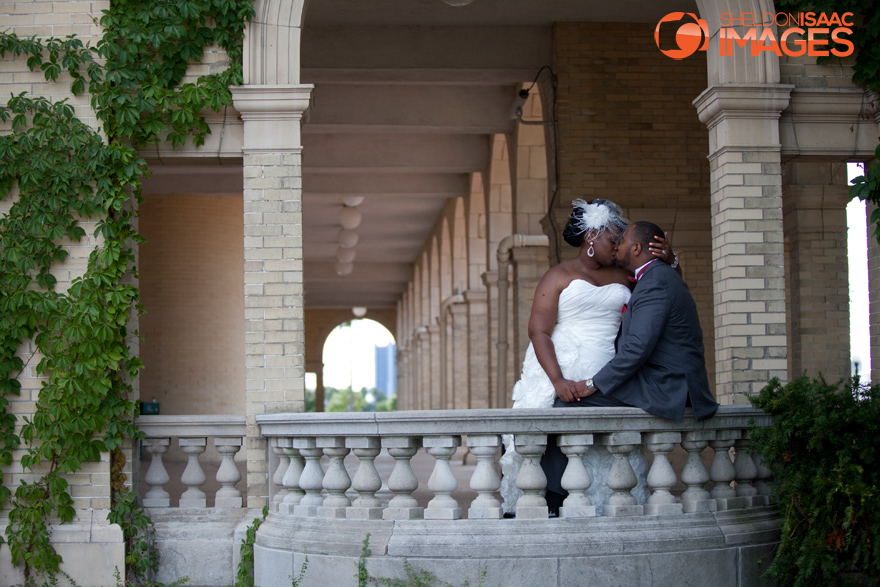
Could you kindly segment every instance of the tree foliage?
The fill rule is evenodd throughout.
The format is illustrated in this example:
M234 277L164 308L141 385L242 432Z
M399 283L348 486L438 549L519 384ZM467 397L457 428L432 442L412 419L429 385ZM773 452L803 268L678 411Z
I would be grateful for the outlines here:
M0 197L7 212L0 219L0 465L11 465L15 451L24 448L19 464L26 474L12 498L7 535L13 562L23 565L28 584L37 575L58 573L61 559L49 543L49 520L71 521L75 509L64 474L75 472L137 435L131 383L142 366L127 343L131 315L140 311L137 289L129 278L136 275L133 247L142 240L133 226L146 166L137 151L152 142L167 141L176 148L190 137L194 145L201 145L209 129L201 113L206 108L217 110L232 102L228 86L241 83L241 47L245 22L255 14L249 0L173 0L166 2L115 0L100 18L104 33L93 48L77 38L21 38L11 32L0 33L0 56L26 56L27 66L53 83L66 74L73 95L87 93L104 135L82 122L72 104L23 93L12 97L0 109L0 120L11 124L11 133L0 136ZM228 67L183 84L188 65L200 61L207 46L224 48L230 59ZM56 288L56 270L65 269L72 246L93 245L85 270L63 292ZM34 370L42 377L40 390L22 390L20 378L33 357L39 357ZM34 404L33 415L18 422L9 401L25 392ZM130 502L117 500L119 520L132 519ZM11 497L0 470L0 506ZM84 226L95 226L90 236Z
M875 441L880 431L880 387L861 388L850 381L831 384L803 376L784 386L774 379L751 402L772 416L773 426L752 431L755 449L774 472L774 494L784 517L781 540L775 558L766 572L781 585L798 587L859 585L866 580L880 581L880 452Z

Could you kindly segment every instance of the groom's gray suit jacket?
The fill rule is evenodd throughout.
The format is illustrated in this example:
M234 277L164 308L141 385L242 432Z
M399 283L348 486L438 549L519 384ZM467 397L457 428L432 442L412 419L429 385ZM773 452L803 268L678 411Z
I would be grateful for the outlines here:
M616 342L617 354L592 378L600 392L659 416L681 421L687 403L693 407L696 420L702 420L715 415L718 405L709 389L701 331L695 303L684 280L665 262L653 262L645 270L635 288L622 319L621 328Z

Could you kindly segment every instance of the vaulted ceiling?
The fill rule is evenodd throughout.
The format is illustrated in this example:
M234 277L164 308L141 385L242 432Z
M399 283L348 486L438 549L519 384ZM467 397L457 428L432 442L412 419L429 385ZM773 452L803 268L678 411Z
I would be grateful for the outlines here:
M515 121L509 118L518 83L531 82L540 68L552 64L552 24L559 21L654 22L673 10L696 11L693 0L658 3L650 0L621 0L613 3L582 0L475 0L469 5L453 7L440 0L311 0L307 8L301 46L301 82L315 85L308 121L303 128L303 224L305 298L306 308L394 307L412 276L412 267L449 199L468 194L470 173L488 171L493 134L512 132ZM336 268L340 225L338 215L345 202L361 201L356 255L350 275L338 275ZM210 190L210 184L221 184L229 191L240 190L240 169L226 167L198 180L183 172L171 177L179 182L191 181L193 194Z

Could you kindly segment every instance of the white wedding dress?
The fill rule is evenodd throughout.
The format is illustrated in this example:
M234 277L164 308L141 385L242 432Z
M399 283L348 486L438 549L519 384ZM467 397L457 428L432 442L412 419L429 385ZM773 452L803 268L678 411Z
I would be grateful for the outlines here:
M615 355L614 344L621 320L623 307L629 300L631 292L624 284L612 284L600 287L583 280L573 280L559 295L557 322L551 335L558 363L565 378L574 381L582 381L591 377ZM538 361L531 343L526 351L521 378L513 388L514 409L525 408L552 408L556 396L554 388ZM614 457L602 446L592 446L584 457L584 463L593 482L586 494L601 516L603 505L613 491L605 484ZM516 501L522 493L514 484L523 459L513 450L511 434L503 438L506 449L500 460L503 475L500 489L504 512L514 512ZM643 504L649 495L645 482L647 463L642 451L631 452L630 461L640 482L631 493Z

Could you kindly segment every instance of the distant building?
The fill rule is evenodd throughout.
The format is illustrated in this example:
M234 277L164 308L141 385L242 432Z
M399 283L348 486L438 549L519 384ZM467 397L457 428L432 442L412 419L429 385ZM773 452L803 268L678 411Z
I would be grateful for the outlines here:
M389 397L396 393L396 345L392 343L383 347L375 346L375 387L380 390L384 391Z

